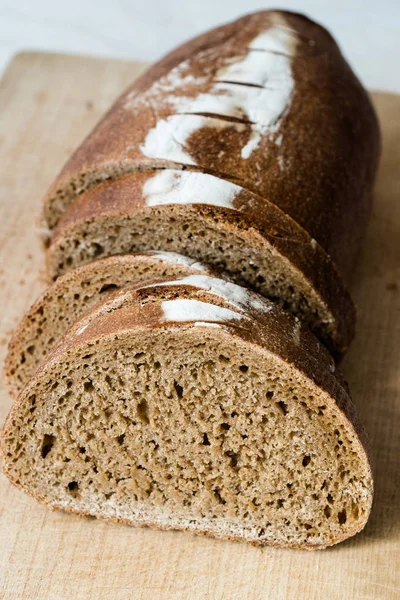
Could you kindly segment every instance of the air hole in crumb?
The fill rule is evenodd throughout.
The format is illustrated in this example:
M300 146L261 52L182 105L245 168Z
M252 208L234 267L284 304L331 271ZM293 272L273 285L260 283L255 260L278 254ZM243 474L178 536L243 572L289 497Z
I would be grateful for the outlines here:
M230 466L234 468L235 467L236 467L238 463L239 456L238 454L231 451L229 451L225 453L230 459Z
M223 355L219 355L219 361L222 363L227 363L231 360L229 358Z
M89 381L84 382L84 390L85 392L89 392L93 390L94 388L93 384L91 380L87 380Z
M302 463L303 467L305 467L309 464L311 459L309 455L305 455L303 458Z
M347 519L346 510L344 509L338 513L338 521L340 525L341 525L345 524Z
M86 449L85 447L81 447L80 446L79 451L81 454L85 454L86 453Z
M331 509L327 504L324 509L324 513L327 519L329 519L331 515Z
M174 382L174 387L178 397L180 400L183 396L183 387L180 385L175 381Z
M208 437L206 433L204 433L203 436L203 445L208 446L210 446L211 445Z
M266 392L266 398L271 399L273 398L274 394L274 392L273 391L270 391Z
M33 355L35 348L35 346L34 345L30 345L27 349L27 352L31 355Z
M68 483L67 488L73 497L75 497L78 495L79 491L79 486L77 482L75 481L71 481L73 482Z
M279 408L284 416L285 415L288 413L288 408L285 402L281 401L279 401L276 403Z
M52 435L45 434L43 437L42 445L41 450L41 454L42 458L46 458L46 457L52 449L54 444L56 440L56 437Z
M114 290L118 289L118 286L115 284L109 283L111 284L107 284L103 285L99 291L100 294L106 292L111 291L109 290Z
M241 372L245 373L248 371L249 367L246 365L241 365L239 368Z
M282 499L278 499L277 502L277 507L278 509L283 507L284 503L284 500Z
M231 416L232 418L238 416L238 413L235 411L234 410L231 414Z
M116 439L117 439L117 443L120 445L122 445L124 442L125 438L125 434L123 434L119 435Z
M306 530L308 530L312 529L312 525L307 523L305 523L304 526Z
M224 505L226 504L226 500L222 497L220 493L220 489L219 488L215 488L213 491L217 499L220 504Z
M220 428L227 431L229 430L231 426L227 423L221 423L220 427L222 427Z
M333 502L333 498L331 494L330 493L327 495L327 499L330 504L334 503Z
M103 254L104 250L103 246L95 242L95 243L92 244L93 252L93 257L97 257Z
M149 424L148 408L148 404L146 400L143 400L137 404L137 412L139 417L143 423L148 424Z

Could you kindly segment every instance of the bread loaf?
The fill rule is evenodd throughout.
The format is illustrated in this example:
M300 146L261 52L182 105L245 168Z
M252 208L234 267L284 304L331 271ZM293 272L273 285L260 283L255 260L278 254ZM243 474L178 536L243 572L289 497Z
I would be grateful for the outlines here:
M173 280L120 291L87 314L65 334L18 397L5 424L1 440L5 472L14 484L51 507L135 525L180 529L228 539L311 549L329 546L357 533L367 520L372 500L372 483L364 433L355 416L353 404L330 355L296 319L272 303L226 281L203 276L191 276L182 281Z
M76 195L105 179L114 179L129 172L170 167L202 170L230 180L275 204L304 228L332 257L342 275L347 278L354 262L369 211L372 184L375 173L379 148L379 133L376 117L366 93L347 64L330 34L317 24L300 15L282 11L264 11L247 16L203 35L183 45L152 67L122 96L75 153L51 188L45 200L44 215L48 226L52 229Z
M8 389L12 397L16 397L26 383L33 375L39 365L66 330L81 316L116 290L149 278L163 278L210 272L210 269L187 257L172 253L151 252L146 254L114 256L106 259L100 259L68 273L61 277L42 294L25 315L10 342L5 363L5 372Z
M283 11L263 11L211 31L181 46L150 69L123 94L68 162L45 198L43 214L48 233L47 270L52 284L27 313L10 344L6 372L11 393L17 396L0 437L5 473L16 486L53 508L129 524L183 530L258 544L313 549L331 546L362 530L372 509L373 485L365 433L358 420L347 387L333 359L345 352L354 334L355 310L346 286L366 224L379 150L379 130L368 96L351 71L328 32L303 16Z

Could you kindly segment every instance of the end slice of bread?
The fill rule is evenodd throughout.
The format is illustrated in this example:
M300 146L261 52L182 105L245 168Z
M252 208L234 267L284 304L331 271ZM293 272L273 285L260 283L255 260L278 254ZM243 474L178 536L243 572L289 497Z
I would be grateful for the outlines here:
M194 279L164 282L121 291L86 315L64 335L15 402L1 435L4 471L14 484L53 508L130 524L183 530L254 543L311 549L329 546L352 536L364 527L371 508L373 488L364 432L358 421L348 392L329 354L297 320L274 305L222 280Z

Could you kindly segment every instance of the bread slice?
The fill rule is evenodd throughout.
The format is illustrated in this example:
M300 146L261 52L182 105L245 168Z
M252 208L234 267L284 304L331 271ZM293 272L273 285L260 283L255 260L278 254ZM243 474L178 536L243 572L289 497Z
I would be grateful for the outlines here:
M185 44L151 67L116 103L71 158L49 191L44 203L44 216L49 228L53 229L74 197L105 179L115 179L127 173L158 168L175 168L198 169L232 181L277 205L303 227L330 254L344 278L349 276L366 224L371 202L371 192L379 150L379 131L377 119L367 94L352 72L330 34L322 27L301 15L283 11L261 11L209 32Z
M358 421L349 394L329 354L295 318L244 289L220 280L195 276L184 282L170 281L122 291L86 315L68 331L18 397L6 421L1 439L5 473L14 484L50 507L134 525L183 530L253 543L312 549L330 546L362 530L370 512L373 489L364 431Z
M179 252L223 270L237 282L251 287L295 314L337 355L345 352L354 334L355 312L351 298L333 262L320 245L292 219L273 204L231 182L203 173L167 169L156 171L132 174L99 185L76 198L64 214L56 229L47 254L47 269L51 280L68 271L99 257L155 249Z
M46 289L24 316L10 342L5 363L5 373L9 394L15 398L64 332L86 312L102 301L116 290L149 278L166 278L206 272L210 272L210 269L190 258L170 252L150 252L142 254L113 256L105 259L100 259L67 273Z

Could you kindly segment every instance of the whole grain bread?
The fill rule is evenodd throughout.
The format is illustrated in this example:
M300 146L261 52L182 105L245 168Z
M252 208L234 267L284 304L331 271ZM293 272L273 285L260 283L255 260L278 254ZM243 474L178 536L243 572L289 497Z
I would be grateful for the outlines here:
M78 318L117 290L149 278L166 278L199 273L210 273L211 269L187 257L171 252L149 252L144 254L114 256L104 259L99 259L67 273L49 286L26 313L10 341L5 362L5 373L8 390L11 396L15 398L62 335Z
M276 305L228 282L201 274L178 280L158 282L121 290L81 318L61 339L17 398L0 437L5 472L14 484L51 507L135 525L180 529L228 539L309 549L326 547L348 538L363 528L370 512L373 489L365 436L341 376L331 357L306 328Z
M231 182L205 173L164 169L131 174L100 184L75 198L57 225L47 255L47 271L51 280L74 268L100 257L155 249L179 252L223 270L237 282L249 286L295 314L337 355L343 354L349 345L354 334L355 310L350 296L332 260L318 243L299 225L275 205Z
M320 26L301 15L283 11L263 11L245 17L209 32L183 45L152 67L124 93L68 162L45 198L44 215L48 227L52 229L75 196L105 179L114 179L129 172L165 167L199 169L233 181L277 205L303 227L331 256L345 279L349 277L363 234L370 207L371 191L379 150L379 132L376 116L366 93L349 67L329 33Z

